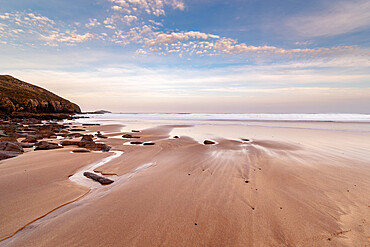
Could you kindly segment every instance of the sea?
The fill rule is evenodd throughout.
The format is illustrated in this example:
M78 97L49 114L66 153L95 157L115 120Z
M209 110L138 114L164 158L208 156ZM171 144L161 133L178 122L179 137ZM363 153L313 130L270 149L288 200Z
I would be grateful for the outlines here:
M79 115L83 117L85 116L95 119L104 119L117 120L121 119L150 120L190 120L201 121L203 120L234 121L302 121L338 122L370 122L370 114L335 114L337 113L326 114L265 114L229 113L108 113L106 114L97 114Z

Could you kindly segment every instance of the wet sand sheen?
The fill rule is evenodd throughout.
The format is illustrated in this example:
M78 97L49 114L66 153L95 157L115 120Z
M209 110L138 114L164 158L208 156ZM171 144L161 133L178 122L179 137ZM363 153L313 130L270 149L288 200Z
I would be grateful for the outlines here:
M330 143L331 149L316 152L323 146L309 139L310 134L302 130L300 143L292 142L289 131L283 132L286 138L282 140L276 138L272 141L267 138L259 139L252 135L246 137L253 139L251 143L217 138L218 145L205 146L186 136L182 136L178 139L169 139L173 128L182 126L163 126L144 130L139 133L143 141L152 141L157 144L153 146L132 146L122 145L123 141L117 138L105 140L116 151L124 151L122 155L94 170L103 174L116 174L122 181L111 187L105 187L104 193L94 198L93 194L77 203L78 207L70 207L59 214L47 217L34 228L27 228L6 241L0 242L0 245L21 246L48 246L52 245L65 246L149 246L284 246L289 245L298 246L361 246L369 243L369 194L370 184L368 180L370 173L369 163L362 159L352 159L352 154L361 151L358 147L354 147L351 155L337 156L342 151L333 149L338 144ZM352 143L366 138L368 134L360 136L347 134L344 142ZM109 126L101 126L106 132L110 131ZM153 165L148 170L144 164ZM268 128L267 132L275 131ZM140 166L140 173L136 172Z

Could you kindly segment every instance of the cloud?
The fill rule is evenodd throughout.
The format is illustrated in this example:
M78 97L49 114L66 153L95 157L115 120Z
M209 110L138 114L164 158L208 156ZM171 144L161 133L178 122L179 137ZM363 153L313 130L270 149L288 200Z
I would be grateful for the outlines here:
M148 39L148 37L152 37L153 36L155 32L153 32L152 27L148 25L145 25L141 27L134 27L130 29L128 30L130 31L124 31L120 30L116 31L111 41L118 44L126 45L130 43L133 43L140 44L144 42L144 40Z
M359 0L355 1L332 1L333 5L323 11L310 15L290 17L286 22L286 26L296 32L303 37L310 37L331 36L349 33L354 31L363 30L370 27L370 2L367 0Z
M261 111L263 106L269 111L292 111L304 109L305 104L309 104L308 111L316 110L322 112L333 110L342 111L349 109L359 112L367 112L370 101L369 75L364 65L359 73L356 65L364 62L362 57L359 61L354 61L351 68L344 58L341 62L334 59L321 62L330 64L332 67L322 69L321 64L309 63L285 63L273 65L266 65L230 66L223 68L189 69L158 67L154 68L120 64L101 66L82 72L70 71L69 69L54 71L40 68L29 70L19 68L6 70L6 72L30 82L36 82L45 87L76 102L86 109L102 107L118 111L169 111L168 105L175 104L174 111L219 111L225 104L229 107L221 109L228 112L237 111ZM126 103L122 107L122 98L126 98Z
M190 39L206 39L210 38L215 39L221 38L220 37L216 35L208 34L196 31L190 31L188 32L177 32L179 33L174 32L169 34L163 33L158 33L156 37L152 39L146 41L145 44L148 48L149 47L166 44L170 44L175 43L181 41L186 41Z
M5 20L6 19L10 19L9 13L4 13L2 16L0 13L0 19Z
M90 28L99 26L102 24L96 19L91 19L90 17L89 21L90 22L84 25L88 28Z
M150 20L148 21L154 25L163 27L163 24L159 22L157 22L153 20Z
M183 2L178 0L109 0L115 5L111 8L116 11L126 11L130 13L133 12L145 11L148 14L152 14L156 16L166 15L165 14L165 7L168 6L172 7L172 9L175 9L184 10L185 7Z
M39 22L45 24L49 23L51 24L55 24L55 22L44 16L38 16L32 13L29 13L28 15L31 19Z
M0 27L0 37L8 43L27 42L32 45L42 42L50 46L58 46L62 44L74 45L94 39L124 45L132 44L136 46L136 54L147 55L155 54L160 55L176 54L185 59L190 56L244 56L247 60L301 57L326 57L347 54L356 54L360 52L359 48L355 46L347 46L289 49L268 45L254 45L241 42L235 39L198 31L169 31L165 32L162 23L145 17L146 10L164 10L166 6L175 9L184 10L183 1L167 0L109 0L114 4L113 9L122 13L115 12L104 19L91 18L84 24L68 24L61 22L57 23L45 16L32 13L21 12L5 13L0 15L4 23ZM135 7L144 10L144 17L137 9L138 15L128 14L121 14L128 10L135 12ZM307 45L307 42L299 42L295 45Z
M79 34L75 31L67 31L64 33L60 33L56 31L49 35L41 35L42 37L47 43L48 44L52 46L57 46L59 42L60 43L63 43L71 45L76 45L74 44L85 42L92 39L94 35L88 32L83 34Z
M118 24L122 23L126 25L127 26L129 26L134 22L138 20L138 17L133 15L126 15L122 16L116 14L106 18L103 22L107 28L112 29L116 29Z

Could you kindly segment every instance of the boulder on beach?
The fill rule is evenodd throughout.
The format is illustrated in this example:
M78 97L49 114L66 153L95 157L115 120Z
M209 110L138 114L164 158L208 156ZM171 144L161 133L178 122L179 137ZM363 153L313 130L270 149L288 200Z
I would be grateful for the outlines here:
M84 172L83 174L84 176L93 180L97 182L98 182L103 185L107 185L113 183L114 181L107 178L103 177L91 172Z
M82 134L80 133L71 133L66 135L69 137L75 138L82 137Z
M31 148L35 145L32 143L20 143L21 147L24 148Z
M141 132L138 130L132 130L131 132L137 133Z
M124 138L139 138L141 137L135 136L133 136L129 134L125 134L121 136Z
M82 124L82 126L100 126L100 124L94 124L84 123L86 124Z
M22 154L22 153L17 152L5 151L0 151L0 160L11 158L15 157Z
M0 142L8 142L17 143L18 142L16 138L8 137L0 137Z
M24 151L20 144L19 143L7 142L0 142L0 151L6 151L10 152L23 153Z
M130 142L130 144L137 145L143 144L141 143L143 142L132 141L134 142Z
M76 153L88 153L91 151L87 149L76 149L71 152Z
M83 131L87 131L85 129L81 129L78 128L74 129L70 129L70 131L80 132Z
M41 141L35 144L35 147L36 145L35 151L38 150L47 150L63 148L63 146L60 146L60 145L56 143L52 143L45 141Z
M155 145L155 143L151 142L146 142L148 143L143 143L143 145L147 146L151 145Z
M215 144L215 142L210 140L205 140L204 143L206 145L210 145Z
M40 139L44 139L43 138L41 135L29 135L23 140L22 141L22 142L29 143L35 143L39 141Z
M104 139L105 139L109 138L107 137L103 135L102 135L100 131L98 131L96 135L96 137Z
M76 145L77 145L81 142L77 141L74 141L64 140L59 143L63 146Z
M81 147L96 151L108 152L111 148L111 147L107 145L102 143L88 142L79 142L78 146Z
M93 135L83 135L81 139L81 142L94 142L93 139Z
M179 136L175 136L172 138L177 139L179 138Z

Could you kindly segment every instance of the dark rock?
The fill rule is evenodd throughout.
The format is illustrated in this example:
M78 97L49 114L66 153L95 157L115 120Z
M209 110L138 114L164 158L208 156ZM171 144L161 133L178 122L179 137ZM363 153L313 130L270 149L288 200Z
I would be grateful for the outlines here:
M142 144L146 146L149 145L154 145L156 144L151 142L149 143L144 143Z
M68 137L77 138L82 136L82 134L80 133L71 133L67 135Z
M23 142L30 143L34 143L39 142L37 141L44 138L40 135L29 135L23 140L21 141Z
M172 138L178 139L179 137L180 136L175 136Z
M5 142L0 142L0 151L6 151L10 152L23 153L24 151L23 149L19 143Z
M7 137L7 134L6 136L5 131L1 130L0 131L0 137Z
M82 174L86 177L98 182L103 185L107 185L113 183L114 181L109 179L95 174L91 172L85 172Z
M249 139L240 139L243 141L249 142L251 140Z
M82 142L94 142L93 139L93 135L83 135L81 141Z
M17 143L18 142L16 138L6 137L0 137L0 142L8 142Z
M0 151L0 160L11 158L15 157L23 153L16 152L4 151Z
M87 153L91 151L87 149L77 149L75 150L71 151L74 153Z
M85 129L81 129L75 128L77 129L70 129L70 131L78 132L87 131Z
M111 147L105 144L102 145L104 146L102 146L100 151L105 152L106 152L110 151Z
M82 126L100 126L100 124L82 124Z
M34 145L35 144L29 143L20 143L21 147L24 148L32 148Z
M73 145L77 145L81 142L77 141L74 141L64 140L59 143L63 146Z
M108 152L111 148L111 147L107 145L102 143L88 142L79 142L78 146L81 147L96 151Z
M204 142L205 145L211 145L216 143L214 141L206 140Z
M56 143L52 143L44 141L41 141L35 144L35 147L36 145L35 151L38 150L49 150L53 149L64 148Z
M132 141L134 142L130 142L130 144L137 145L144 144L142 142Z
M104 139L105 139L109 138L105 136L100 133L100 131L98 131L96 135L96 137Z
M137 133L141 132L138 130L132 130L132 132Z
M1 151L0 152L0 160L2 160L14 157L14 156L11 155L5 152Z
M125 134L121 137L126 138L140 138L140 137L129 135L131 134Z

